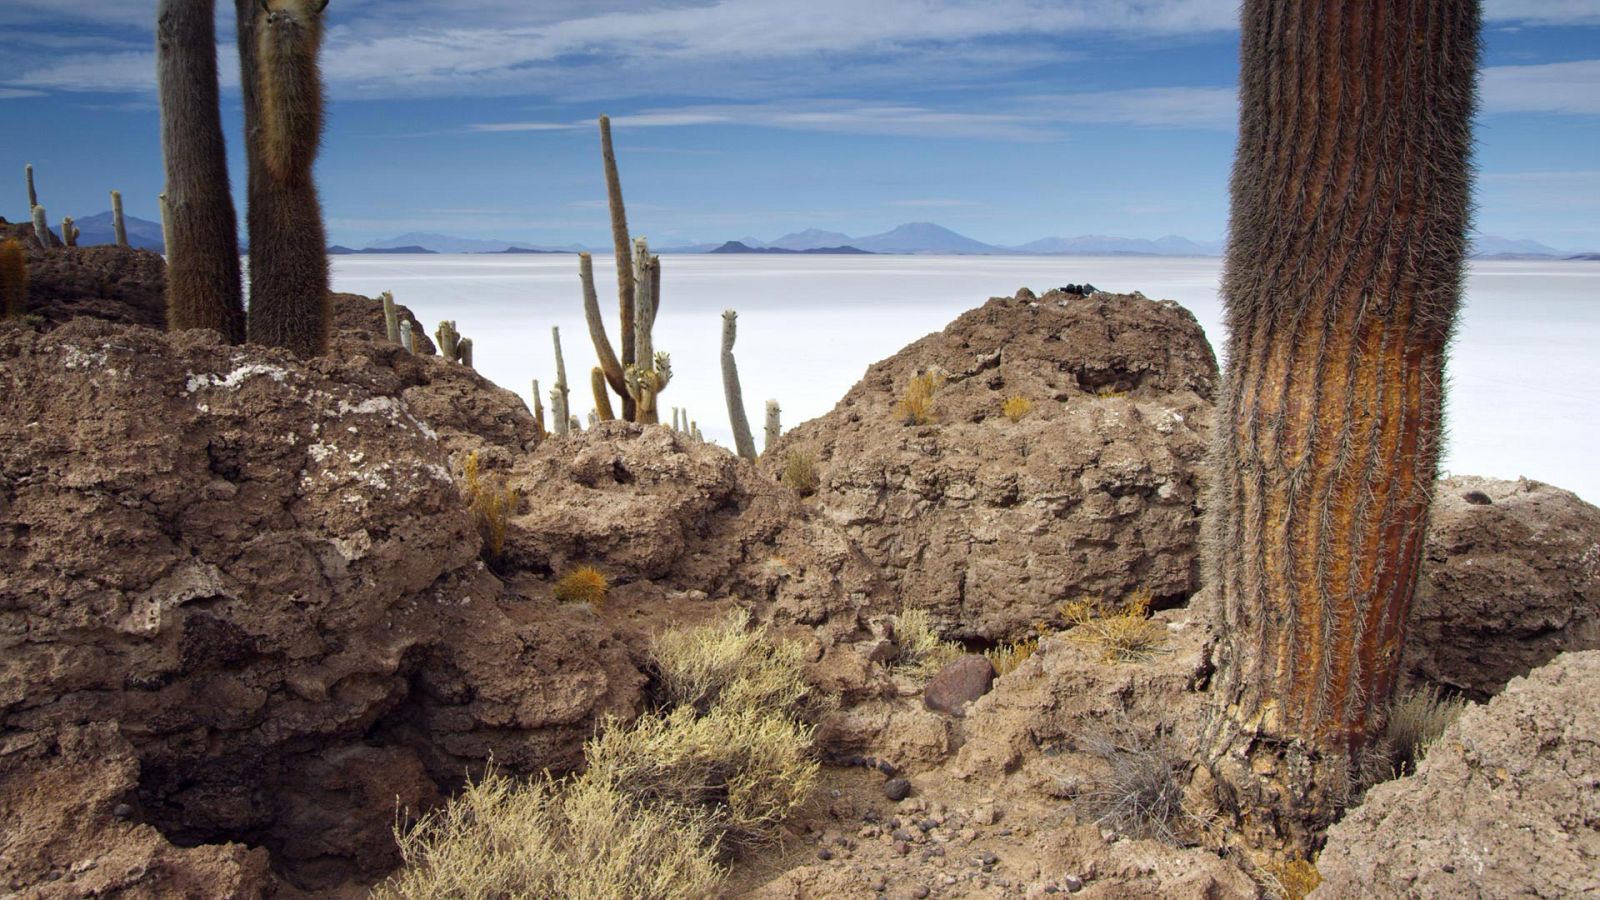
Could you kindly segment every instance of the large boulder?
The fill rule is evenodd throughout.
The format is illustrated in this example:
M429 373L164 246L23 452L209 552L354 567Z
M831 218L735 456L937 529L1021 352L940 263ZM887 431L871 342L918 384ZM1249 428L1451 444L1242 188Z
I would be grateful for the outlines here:
M1414 775L1374 787L1365 802L1332 828L1317 864L1324 881L1312 897L1571 897L1600 895L1600 680L1600 650L1567 654L1511 683L1488 704L1467 710L1432 747Z
M1423 575L1411 614L1404 666L1411 679L1434 683L1480 700L1494 694L1511 678L1525 674L1565 651L1600 648L1600 510L1569 492L1536 481L1454 477L1437 484L1424 553Z
M0 723L0 796L38 784L84 722L112 729L97 746L124 747L137 766L124 817L84 816L83 847L115 847L127 828L146 824L181 847L238 842L271 850L275 869L301 888L320 889L347 879L370 880L393 866L396 802L415 813L492 758L513 771L565 770L580 763L582 742L605 715L635 712L644 680L632 649L590 611L516 595L480 563L481 539L454 479L446 432L453 429L461 448L517 446L517 429L431 423L411 407L408 395L482 380L465 368L389 347L300 361L279 350L226 346L204 331L176 335L80 318L50 332L0 324L0 379L9 391L0 413ZM4 843L0 871L29 886L56 862L33 857L40 844ZM204 859L242 873L254 864L231 850ZM192 856L161 850L172 866Z
M791 430L761 463L778 476L792 452L814 456L822 480L813 503L885 570L896 604L928 608L948 637L995 640L1023 637L1040 622L1059 622L1057 603L1087 595L1114 605L1135 592L1149 592L1159 604L1182 602L1198 586L1199 465L1204 455L1219 370L1195 317L1176 303L1133 295L1049 293L1037 299L1025 289L1014 298L996 298L874 366L829 414ZM941 378L929 424L904 424L895 409L913 377L923 372ZM1015 422L1001 411L1003 403L1017 396L1032 407Z
M152 251L105 245L42 250L33 239L32 225L8 225L0 218L0 241L15 237L25 250L29 282L27 314L39 317L47 327L54 327L75 318L86 317L161 329L166 320L165 263L161 255Z

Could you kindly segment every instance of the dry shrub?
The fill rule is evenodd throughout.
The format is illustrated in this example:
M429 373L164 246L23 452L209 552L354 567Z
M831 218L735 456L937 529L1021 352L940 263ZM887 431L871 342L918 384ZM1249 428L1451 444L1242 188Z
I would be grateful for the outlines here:
M785 456L781 480L784 485L794 490L803 498L815 494L820 485L820 478L816 465L816 458L814 454L799 450L790 450Z
M605 575L593 566L585 565L573 570L557 581L554 587L554 595L556 600L563 603L585 603L597 610L604 606L609 588L609 582Z
M1117 734L1090 735L1079 739L1079 748L1103 760L1109 768L1108 774L1078 793L1073 802L1078 812L1095 823L1126 836L1157 839L1170 844L1179 843L1177 829L1183 811L1182 786L1178 776L1184 763L1159 737L1141 738L1127 729Z
M20 317L26 314L28 291L28 276L25 250L15 238L7 238L0 246L0 314L7 318Z
M1008 644L998 646L985 652L985 656L989 659L995 670L997 676L1003 676L1013 671L1036 652L1038 645L1038 638L1034 637Z
M944 381L943 377L933 371L914 376L909 382L904 394L894 407L894 417L906 425L925 425L931 423L936 417L934 411L934 395Z
M736 609L718 622L704 626L671 629L654 637L650 653L660 678L663 697L670 706L689 707L704 714L716 706L776 711L802 722L814 723L832 707L834 699L813 687L804 676L805 647L797 642L774 642L765 627L752 627L750 613Z
M1119 389L1115 385L1107 384L1096 389L1095 394L1097 398L1104 399L1119 397L1126 395L1128 391L1123 389Z
M584 747L589 766L587 777L599 777L616 784L646 806L660 804L708 810L712 824L724 834L726 843L738 848L760 845L776 838L781 822L809 798L821 768L811 754L813 730L776 710L719 704L702 716L687 705L666 714L647 714L629 728L610 728Z
M1368 785L1413 773L1431 746L1467 707L1468 701L1459 697L1444 697L1437 687L1431 686L1410 692L1394 701L1385 720L1384 731L1365 754L1362 763L1362 781Z
M1033 405L1029 398L1017 395L1004 400L1001 407L1002 414L1014 423L1019 421L1030 413Z
M465 465L466 496L482 541L482 553L486 562L495 563L501 558L504 548L508 519L515 512L519 499L517 492L506 486L503 479L497 479L492 482L481 475L478 455L475 451L468 454Z
M1286 900L1302 900L1321 884L1322 878L1313 861L1302 859L1275 859L1264 867L1263 873L1267 882L1267 886L1274 896Z
M465 898L556 897L590 900L630 897L688 900L710 895L723 874L715 859L718 849L714 829L705 813L691 809L640 805L613 783L585 776L563 784L545 776L522 784L491 770L445 806L429 814L408 831L395 828L404 867L374 892L375 897L432 900Z
M1145 662L1160 650L1167 634L1162 625L1147 618L1152 597L1148 590L1135 591L1120 610L1108 609L1098 600L1084 599L1062 604L1058 609L1072 629L1067 637L1074 642L1102 647L1104 662Z
M943 640L933 627L931 617L926 610L904 609L895 618L895 635L898 649L893 668L918 678L928 678L965 653L964 648L954 642Z

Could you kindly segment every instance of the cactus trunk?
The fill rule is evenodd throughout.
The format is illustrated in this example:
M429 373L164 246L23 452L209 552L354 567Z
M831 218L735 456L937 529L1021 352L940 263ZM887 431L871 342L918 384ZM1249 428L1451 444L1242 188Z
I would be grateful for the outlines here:
M414 340L411 321L407 318L399 322L400 343L408 353L415 353Z
M55 246L54 236L48 227L47 212L43 206L32 206L31 215L35 239L42 250L52 250Z
M1347 797L1356 758L1380 724L1393 692L1407 612L1413 595L1440 443L1444 354L1459 301L1470 194L1470 135L1480 14L1475 0L1414 4L1320 0L1297 3L1246 0L1243 8L1241 126L1232 184L1232 219L1224 284L1229 368L1215 428L1204 550L1206 580L1220 601L1223 619L1208 739L1211 764L1224 800L1256 839L1307 847Z
M34 177L34 167L30 164L25 164L25 171L26 183L28 198L28 208L31 209L39 205L38 200Z
M557 434L566 434L571 417L570 404L570 394L560 340L559 327L552 327L552 335L557 373L557 380L552 392L552 408L558 424Z
M542 443L547 435L545 420L545 414L539 382L537 379L532 379L533 410L535 434L538 441Z
M609 116L602 115L598 118L614 248L614 261L617 272L620 322L621 365L623 369L639 361L634 334L634 313L635 293L632 248L618 171L613 147ZM634 409L634 401L624 389L622 397L624 419L637 421Z
M755 447L742 397L742 390L739 380L733 349L736 338L736 310L724 310L721 349L721 363L726 400L737 453L740 457L753 461L757 458Z
M585 316L589 331L605 380L619 396L627 397L624 369L613 348L606 333L595 287L591 256L587 253L579 253L581 283Z
M112 206L114 235L116 245L120 247L129 247L126 230L121 192L113 190L110 194ZM234 236L237 240L237 218L235 214L234 225ZM213 61L213 69L215 66L215 61Z
M763 453L770 451L781 435L780 408L778 401L769 399L766 403L766 414Z
M391 292L385 291L381 296L386 328L386 335L391 342L400 343L400 325L396 306Z
M592 389L595 401L595 414L600 421L611 421L615 419L615 415L608 392L606 376L600 367L593 367L591 375Z

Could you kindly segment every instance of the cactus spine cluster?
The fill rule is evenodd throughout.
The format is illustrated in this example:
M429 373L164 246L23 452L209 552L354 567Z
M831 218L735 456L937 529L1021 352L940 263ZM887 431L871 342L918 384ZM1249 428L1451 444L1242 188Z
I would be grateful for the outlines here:
M780 406L778 400L767 400L766 405L766 414L763 453L771 450L781 434L780 413Z
M1458 306L1470 200L1470 151L1480 12L1476 0L1397 5L1376 2L1245 0L1242 15L1240 132L1232 182L1232 216L1223 288L1228 328L1228 372L1218 408L1203 547L1205 579L1219 599L1223 617L1207 739L1210 768L1245 831L1256 839L1307 847L1346 799L1355 763L1378 729L1393 694L1408 610L1414 594L1440 444L1445 352Z
M252 342L286 348L305 358L326 352L332 320L325 228L312 172L322 133L323 85L318 63L327 0L235 0L249 179L250 291L249 337Z
M28 276L25 250L15 238L7 238L0 246L0 313L6 318L15 318L26 314L28 290Z
M758 457L742 397L742 392L733 350L736 338L737 311L728 308L722 315L721 364L725 395L737 453L741 457L753 461Z
M160 98L162 145L170 220L167 248L167 323L170 331L200 328L217 331L228 343L242 343L246 330L235 213L229 181L219 105L214 0L161 0L157 12L157 73Z
M123 210L122 194L118 190L111 190L110 195L112 206L114 235L116 245L120 247L129 247ZM234 236L237 237L237 223L235 215ZM232 210L231 199L230 200L230 211Z

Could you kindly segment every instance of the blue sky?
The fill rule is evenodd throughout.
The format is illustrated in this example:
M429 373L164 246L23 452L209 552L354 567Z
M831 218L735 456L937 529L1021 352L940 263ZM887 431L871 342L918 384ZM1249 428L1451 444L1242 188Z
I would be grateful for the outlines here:
M1236 4L1209 0L686 0L648 4L595 0L331 0L324 64L332 100L319 177L332 238L350 245L420 230L539 243L609 243L594 117L613 115L632 229L660 244L778 235L810 226L864 235L908 221L935 221L984 241L1011 245L1050 235L1221 238L1235 122ZM110 188L123 190L129 213L153 220L162 178L153 69L153 0L0 0L0 183L0 213L14 220L25 214L21 167L32 161L51 218L104 211ZM1537 240L1565 250L1600 248L1600 0L1488 0L1479 148L1478 228L1484 233ZM241 188L231 2L219 9L226 126Z

